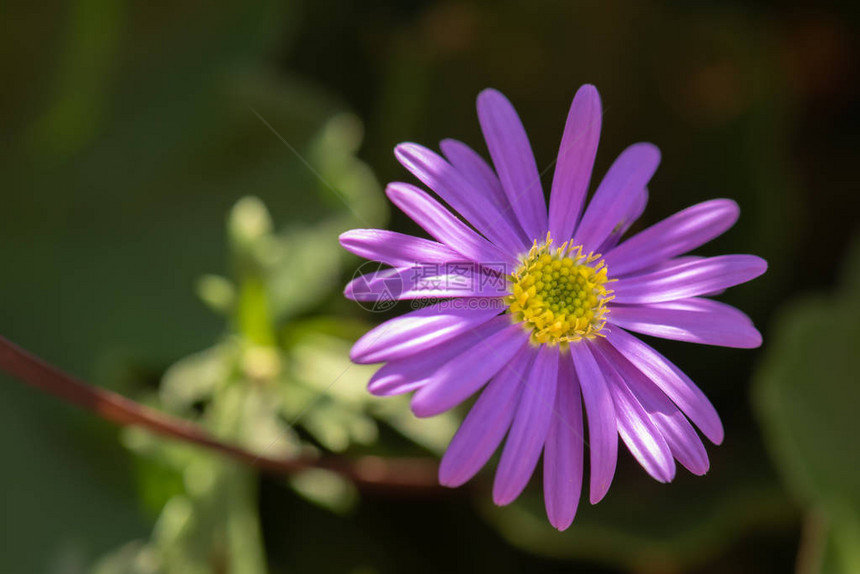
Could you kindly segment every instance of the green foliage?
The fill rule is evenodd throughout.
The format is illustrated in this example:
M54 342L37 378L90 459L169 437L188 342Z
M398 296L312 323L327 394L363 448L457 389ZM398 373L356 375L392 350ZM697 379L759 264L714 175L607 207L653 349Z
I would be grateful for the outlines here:
M223 254L218 223L229 205L250 189L289 205L291 193L304 192L306 210L293 219L325 217L331 209L317 194L317 183L249 109L251 105L277 125L301 154L317 150L313 137L344 108L312 86L280 77L262 61L288 37L282 25L292 8L284 3L231 1L204 8L185 0L162 5L94 0L4 6L0 61L7 84L0 99L0 174L5 200L0 220L0 256L7 271L0 282L4 332L84 378L127 391L142 386L170 360L202 345L215 325L187 293L199 270L216 266ZM2 570L18 572L81 572L96 554L147 530L137 508L126 470L132 464L115 442L115 429L11 384L4 378L0 427L5 455L15 458L14 471L3 473ZM176 491L175 480L152 480L161 485L146 496L149 504ZM344 144L331 144L336 154Z
M207 276L198 284L202 299L227 317L232 328L217 345L182 359L166 371L153 405L205 426L212 434L262 456L285 458L324 451L338 453L377 442L380 422L438 452L450 437L456 423L452 415L422 426L411 424L405 399L389 401L373 398L364 388L373 368L351 364L347 354L357 328L344 321L313 319L285 321L295 310L294 306L271 304L285 277L313 291L313 297L325 296L324 284L313 280L304 286L302 280L321 268L331 274L341 271L343 257L339 249L316 261L295 257L291 252L302 248L291 232L275 233L269 212L259 199L247 197L238 202L227 219L234 273L231 279ZM257 515L256 479L252 471L193 446L162 440L138 429L125 432L125 444L145 459L139 466L141 498L160 514L150 543L121 549L100 563L97 573L136 572L137 564L154 564L159 572L206 574L224 571L253 574L267 571ZM306 499L336 513L348 513L358 501L356 488L340 476L324 470L309 470L290 477L285 483ZM339 225L348 224L352 216L342 206ZM327 248L317 246L323 255Z
M63 317L50 305L23 305L7 319L38 339L45 323L77 334L54 341L58 357L85 374L94 355L136 349L97 379L111 385L143 355L147 369L184 349L199 347L217 323L202 317L185 291L202 269L216 267L224 251L217 224L230 204L251 190L272 205L284 229L276 234L261 200L249 198L239 203L230 220L232 277L209 275L197 282L200 299L230 321L229 334L215 346L176 363L150 404L199 421L213 432L261 453L287 457L304 447L284 414L287 351L278 341L285 320L310 310L335 293L347 258L337 244L337 234L350 227L382 225L388 213L374 175L355 155L362 138L361 123L325 92L295 78L279 76L264 60L290 35L283 28L292 7L268 1L218 3L201 11L185 1L162 7L80 0L50 24L18 14L36 50L26 69L39 69L40 78L19 78L13 91L41 85L47 94L31 99L11 92L4 99L4 150L0 162L4 185L29 192L36 202L11 201L0 230L3 261L21 271L3 282L0 291L8 300L62 301ZM256 516L256 476L189 447L128 431L122 438L141 457L134 462L141 501L160 518L150 542L126 546L101 564L102 571L194 572L229 566L229 571L254 573L265 569ZM122 457L104 445L79 464L79 479L41 488L57 493L57 516L90 516L82 531L83 542L104 541L81 549L66 529L46 538L61 537L75 550L70 562L86 564L92 551L143 530L115 469L101 481L84 480L102 467L93 460ZM23 571L43 570L45 556L14 540L46 529L9 529L7 563ZM10 523L28 524L32 508L10 505ZM37 35L52 26L62 30L62 49ZM358 413L348 437L373 438ZM72 279L61 285L39 279L49 268ZM50 440L34 435L31 452L49 452ZM43 426L63 428L66 419L57 417ZM35 472L50 476L57 473L49 467ZM195 479L211 474L208 484ZM75 501L88 501L75 511Z
M808 534L802 574L846 574L860 571L860 452L855 441L860 434L860 419L857 415L860 393L857 375L860 369L860 242L856 242L847 264L845 281L839 292L829 296L808 296L789 305L781 312L775 324L775 336L757 375L755 401L773 458L797 498L809 514L807 521Z

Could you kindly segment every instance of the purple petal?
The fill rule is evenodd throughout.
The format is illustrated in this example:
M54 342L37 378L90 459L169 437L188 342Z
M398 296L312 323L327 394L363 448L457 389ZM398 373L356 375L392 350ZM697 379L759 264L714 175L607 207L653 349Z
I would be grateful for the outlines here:
M739 208L735 202L727 199L716 199L695 205L675 214L629 238L605 256L605 262L614 277L649 267L669 258L686 253L706 243L729 229L739 217Z
M686 255L670 259L664 260L647 268L644 268L628 274L617 274L613 272L612 276L619 279L623 278L634 277L649 273L664 271L673 270L685 264L697 261L703 261L706 257L698 256Z
M390 362L380 368L370 379L368 389L373 395L384 396L406 393L422 387L427 384L431 377L441 366L461 354L464 350L472 347L502 331L510 325L510 320L505 316L498 316L454 338L428 348L414 356Z
M635 367L622 357L618 367L627 381L627 385L651 417L677 460L693 474L703 475L708 471L708 454L698 434L684 415L669 398Z
M666 441L676 459L694 474L701 475L707 472L709 465L706 451L698 435L682 412L677 407L656 385L626 359L611 345L603 341L598 341L598 348L608 362L612 364L627 386L636 397Z
M457 140L451 138L440 141L440 147L451 164L461 173L492 203L496 211L503 215L511 227L515 231L517 240L523 245L530 248L532 242L526 235L521 226L512 206L508 200L501 183L497 175L481 155L465 144Z
M529 239L542 239L547 230L547 219L546 206L541 185L540 177L526 132L514 108L504 95L495 90L487 89L479 94L477 104L479 120L491 157L507 198Z
M506 274L495 270L489 270L469 262L440 265L428 264L404 268L384 268L356 278L349 282L344 289L344 296L352 300L379 303L385 303L396 300L404 300L428 298L474 298L501 297L509 293L509 286L506 279Z
M595 87L591 85L584 85L576 93L569 112L561 142L552 184L549 212L549 228L553 237L561 243L571 238L581 213L591 177L601 129L602 111L600 97Z
M619 236L623 235L643 214L647 206L649 198L648 188L646 187L638 192L634 201L627 212L623 214L622 218L616 225Z
M648 143L639 143L630 146L622 152L612 165L599 186L574 234L574 244L583 246L583 252L594 251L603 243L620 221L633 210L640 199L641 192L646 186L655 172L660 161L660 153L657 147Z
M368 392L376 396L392 396L409 393L423 387L427 382L426 372L422 373L417 372L412 366L399 362L392 362L384 365L372 376L368 383Z
M671 450L666 441L645 410L614 368L607 362L602 353L598 352L596 356L609 384L615 407L619 433L627 448L645 470L655 479L661 482L669 482L675 477L675 465Z
M427 385L422 387L413 397L411 407L414 414L419 417L427 417L437 415L454 407L477 391L491 378L523 347L528 344L528 336L520 324L510 324L510 318L506 315L501 315L497 319L507 322L507 326L500 331L482 340L470 348L461 348L461 353L443 365L431 375Z
M615 409L610 391L604 376L587 344L577 343L570 346L571 356L581 387L588 424L591 467L590 492L590 502L594 504L600 501L608 491L614 475L617 459L617 433Z
M611 323L632 331L657 337L705 344L739 348L754 348L761 345L762 337L746 315L733 307L704 299L693 298L672 302L647 305L611 305L607 318Z
M458 252L471 261L498 263L516 263L516 259L504 253L466 225L426 193L411 185L397 182L389 184L386 189L386 193L391 201L407 215L437 240Z
M647 188L643 188L637 195L635 201L631 204L629 209L616 224L608 237L598 249L599 253L606 253L612 250L619 242L621 238L634 223L641 217L647 205L649 196Z
M445 245L429 240L386 230L370 229L354 229L339 235L340 244L348 251L363 258L397 267L411 266L417 263L443 263L462 261L463 256Z
M738 318L747 321L748 325L753 325L753 321L744 313L731 305L710 299L702 298L689 298L676 300L655 305L661 308L679 310L709 312L720 312L732 314Z
M356 342L351 349L350 356L353 362L361 364L382 362L400 359L419 353L428 348L464 333L482 324L504 311L505 305L501 299L487 299L478 300L464 299L452 301L444 301L424 307L388 321L369 331Z
M527 347L523 347L502 369L492 380L484 390L453 438L441 461L439 469L439 482L446 486L457 487L469 480L485 465L501 442L509 428L518 404L522 390L532 363L533 355Z
M476 187L481 190L482 194L498 208L503 211L509 210L510 205L498 177L489 165L479 154L466 144L454 139L445 139L440 142L440 147L449 162ZM522 235L522 240L527 241L512 211L510 215L509 220L518 230Z
M549 521L556 529L563 530L569 527L575 517L581 492L583 472L583 450L584 440L580 386L571 360L561 360L560 364L554 416L547 437L544 449L544 462L543 477L545 504Z
M537 351L530 350L538 355L528 375L528 379L524 387L513 423L500 460L493 487L493 500L498 505L505 505L516 499L528 483L538 462L553 416L559 365L559 352L557 347L543 345Z
M395 149L395 157L419 179L430 188L494 244L515 256L526 247L525 242L517 238L517 226L512 226L509 220L510 216L496 208L493 202L450 164L441 157L423 146L411 143L399 144Z
M713 443L720 444L724 437L724 430L716 410L701 390L677 367L652 348L620 328L612 328L607 335L606 340L670 398Z
M687 263L698 261L703 261L706 257L686 255L677 257L663 261L647 268L638 270L625 275L614 275L618 279L638 276L649 273L673 271ZM720 289L702 294L705 296L718 296L725 292L725 289Z
M725 255L704 259L649 273L622 278L613 285L615 304L632 304L655 303L693 297L740 284L752 280L765 272L768 264L759 257L751 255Z

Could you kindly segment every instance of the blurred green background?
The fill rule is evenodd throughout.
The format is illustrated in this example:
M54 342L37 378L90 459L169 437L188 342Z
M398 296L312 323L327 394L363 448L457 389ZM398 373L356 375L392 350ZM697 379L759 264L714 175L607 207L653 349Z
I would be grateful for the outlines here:
M0 375L0 571L17 573L270 572L693 572L860 573L860 380L860 250L856 241L860 124L857 14L846 3L712 2L392 2L150 2L5 2L0 12L0 186L0 323L2 334L79 377L189 418L254 451L283 457L304 449L335 453L439 456L458 416L415 422L404 401L372 399L363 392L369 370L348 365L349 342L382 318L342 299L340 289L360 263L337 248L336 233L351 227L382 226L417 233L403 215L390 212L380 190L386 181L411 179L392 157L393 145L408 140L430 145L455 136L483 151L473 100L483 87L498 87L516 104L542 167L554 160L571 97L583 82L598 85L605 111L597 174L630 142L653 141L664 153L640 227L712 196L735 198L742 208L740 223L702 252L753 252L770 261L768 274L721 297L749 312L764 333L763 349L744 351L654 341L707 392L724 418L726 442L709 450L712 471L700 478L681 472L671 487L655 483L623 452L609 497L595 508L583 503L573 528L558 534L545 521L537 480L517 504L496 510L485 487L419 495L359 491L335 476L263 477L190 447L120 430Z

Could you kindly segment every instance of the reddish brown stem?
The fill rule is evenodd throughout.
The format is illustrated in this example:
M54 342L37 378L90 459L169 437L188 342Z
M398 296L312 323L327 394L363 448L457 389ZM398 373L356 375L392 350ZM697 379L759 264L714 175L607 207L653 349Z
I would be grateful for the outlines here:
M311 468L326 469L337 473L368 489L391 491L439 491L443 489L436 480L436 462L430 459L416 458L387 459L369 456L352 459L333 457L302 457L284 460L260 456L236 446L218 440L196 424L158 411L111 391L84 383L63 372L0 336L0 369L32 386L122 426L138 426L160 435L202 446L265 472L288 474Z

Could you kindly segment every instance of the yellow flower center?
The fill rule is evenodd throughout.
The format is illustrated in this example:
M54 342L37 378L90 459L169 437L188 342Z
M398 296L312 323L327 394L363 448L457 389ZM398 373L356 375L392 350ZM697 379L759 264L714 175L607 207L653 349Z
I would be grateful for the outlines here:
M530 333L532 342L536 344L562 344L606 335L601 332L606 322L604 317L608 311L606 304L612 300L612 291L606 288L606 283L611 281L607 276L607 269L599 254L583 254L580 246L571 246L567 243L555 249L551 248L552 240L548 233L546 242L539 246L536 241L520 267L510 277L513 293L505 298L514 322L521 322Z

